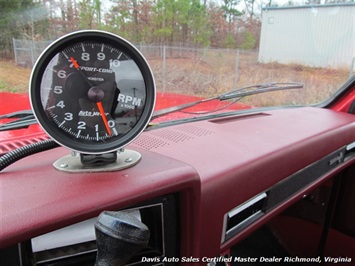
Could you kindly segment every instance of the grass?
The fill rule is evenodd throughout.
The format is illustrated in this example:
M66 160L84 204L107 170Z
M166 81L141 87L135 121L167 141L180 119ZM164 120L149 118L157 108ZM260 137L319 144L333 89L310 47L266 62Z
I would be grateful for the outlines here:
M221 53L213 50L206 52L207 53L181 58L169 58L166 63L165 74L163 72L162 60L154 60L151 65L156 76L165 75L166 79L164 85L158 77L157 81L158 89L168 91L206 97L210 97L237 88L254 84L277 82L299 82L304 84L304 88L299 90L290 90L257 95L244 98L242 101L247 104L257 106L312 104L318 103L327 99L348 79L349 73L347 69L337 69L313 68L296 64L283 65L276 63L263 64L258 62L257 57L257 53L241 53L238 55L232 50ZM238 61L238 67L235 66Z
M6 83L2 81L0 81L0 91L11 91L12 89L13 88L9 88L11 87Z
M14 62L12 61L0 61L0 91L4 91L22 93L27 93L28 89L28 84L30 76L31 69L16 66Z

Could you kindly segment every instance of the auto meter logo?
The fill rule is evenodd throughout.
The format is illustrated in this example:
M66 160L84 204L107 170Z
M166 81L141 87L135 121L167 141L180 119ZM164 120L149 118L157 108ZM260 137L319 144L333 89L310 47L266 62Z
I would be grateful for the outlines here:
M81 111L83 110L79 111L78 116L85 117L99 117L101 116L100 112L94 111L95 112L89 111ZM109 113L105 113L106 116L110 114Z
M133 97L129 95L121 94L119 94L117 100L121 105L121 107L124 107L129 109L133 109L136 107L140 107L142 104L142 99L137 97Z

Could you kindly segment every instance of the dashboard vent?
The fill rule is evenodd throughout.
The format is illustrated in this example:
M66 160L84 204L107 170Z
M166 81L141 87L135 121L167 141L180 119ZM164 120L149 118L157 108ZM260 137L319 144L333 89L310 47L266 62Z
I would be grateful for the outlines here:
M355 142L354 142L337 150L317 161L307 166L293 174L285 178L271 187L266 191L254 197L231 210L224 215L222 238L222 244L236 235L254 222L279 206L289 201L292 198L305 193L302 191L331 171L335 169L346 161L355 157Z
M238 206L225 214L224 219L223 231L222 236L222 243L226 241L232 237L262 216L265 212L266 202L267 198L267 194L265 192L258 195L244 203Z
M223 124L237 121L254 118L268 116L270 116L270 114L264 113L257 113L253 114L239 115L223 118L221 118L210 120L210 122L218 124Z

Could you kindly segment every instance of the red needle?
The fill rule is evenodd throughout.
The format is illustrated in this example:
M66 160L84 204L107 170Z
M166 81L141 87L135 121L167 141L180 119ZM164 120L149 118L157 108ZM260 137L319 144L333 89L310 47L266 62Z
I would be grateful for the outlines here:
M108 124L108 123L105 112L104 111L102 104L102 102L98 102L96 103L99 110L104 124L109 135L111 135L111 130Z
M99 102L96 102L98 108L104 124L108 134L111 135L111 130L108 124L107 118L101 101L97 101ZM80 70L79 67L80 67L76 60L72 57L70 57L70 61L72 62L75 69L79 70L79 71L90 85L91 86L93 86L89 80L86 77Z
M73 57L70 57L70 59L76 69L80 68L79 67L78 63L76 61Z

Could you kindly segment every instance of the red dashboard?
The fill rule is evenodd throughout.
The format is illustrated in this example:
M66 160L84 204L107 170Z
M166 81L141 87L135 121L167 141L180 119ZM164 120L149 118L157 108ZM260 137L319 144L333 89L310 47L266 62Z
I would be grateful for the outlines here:
M140 152L142 157L138 164L130 168L115 172L89 173L72 174L55 170L51 164L60 157L70 153L65 148L58 148L27 157L6 168L1 174L1 195L0 246L4 247L24 241L36 236L94 217L104 210L120 210L164 195L175 194L178 199L179 249L180 256L207 257L217 256L236 243L316 187L355 162L353 155L353 144L355 140L355 119L353 115L316 107L301 107L235 115L168 126L147 130L126 148ZM243 228L235 229L233 224L229 229L225 219L237 207L260 195L268 201L261 215Z

